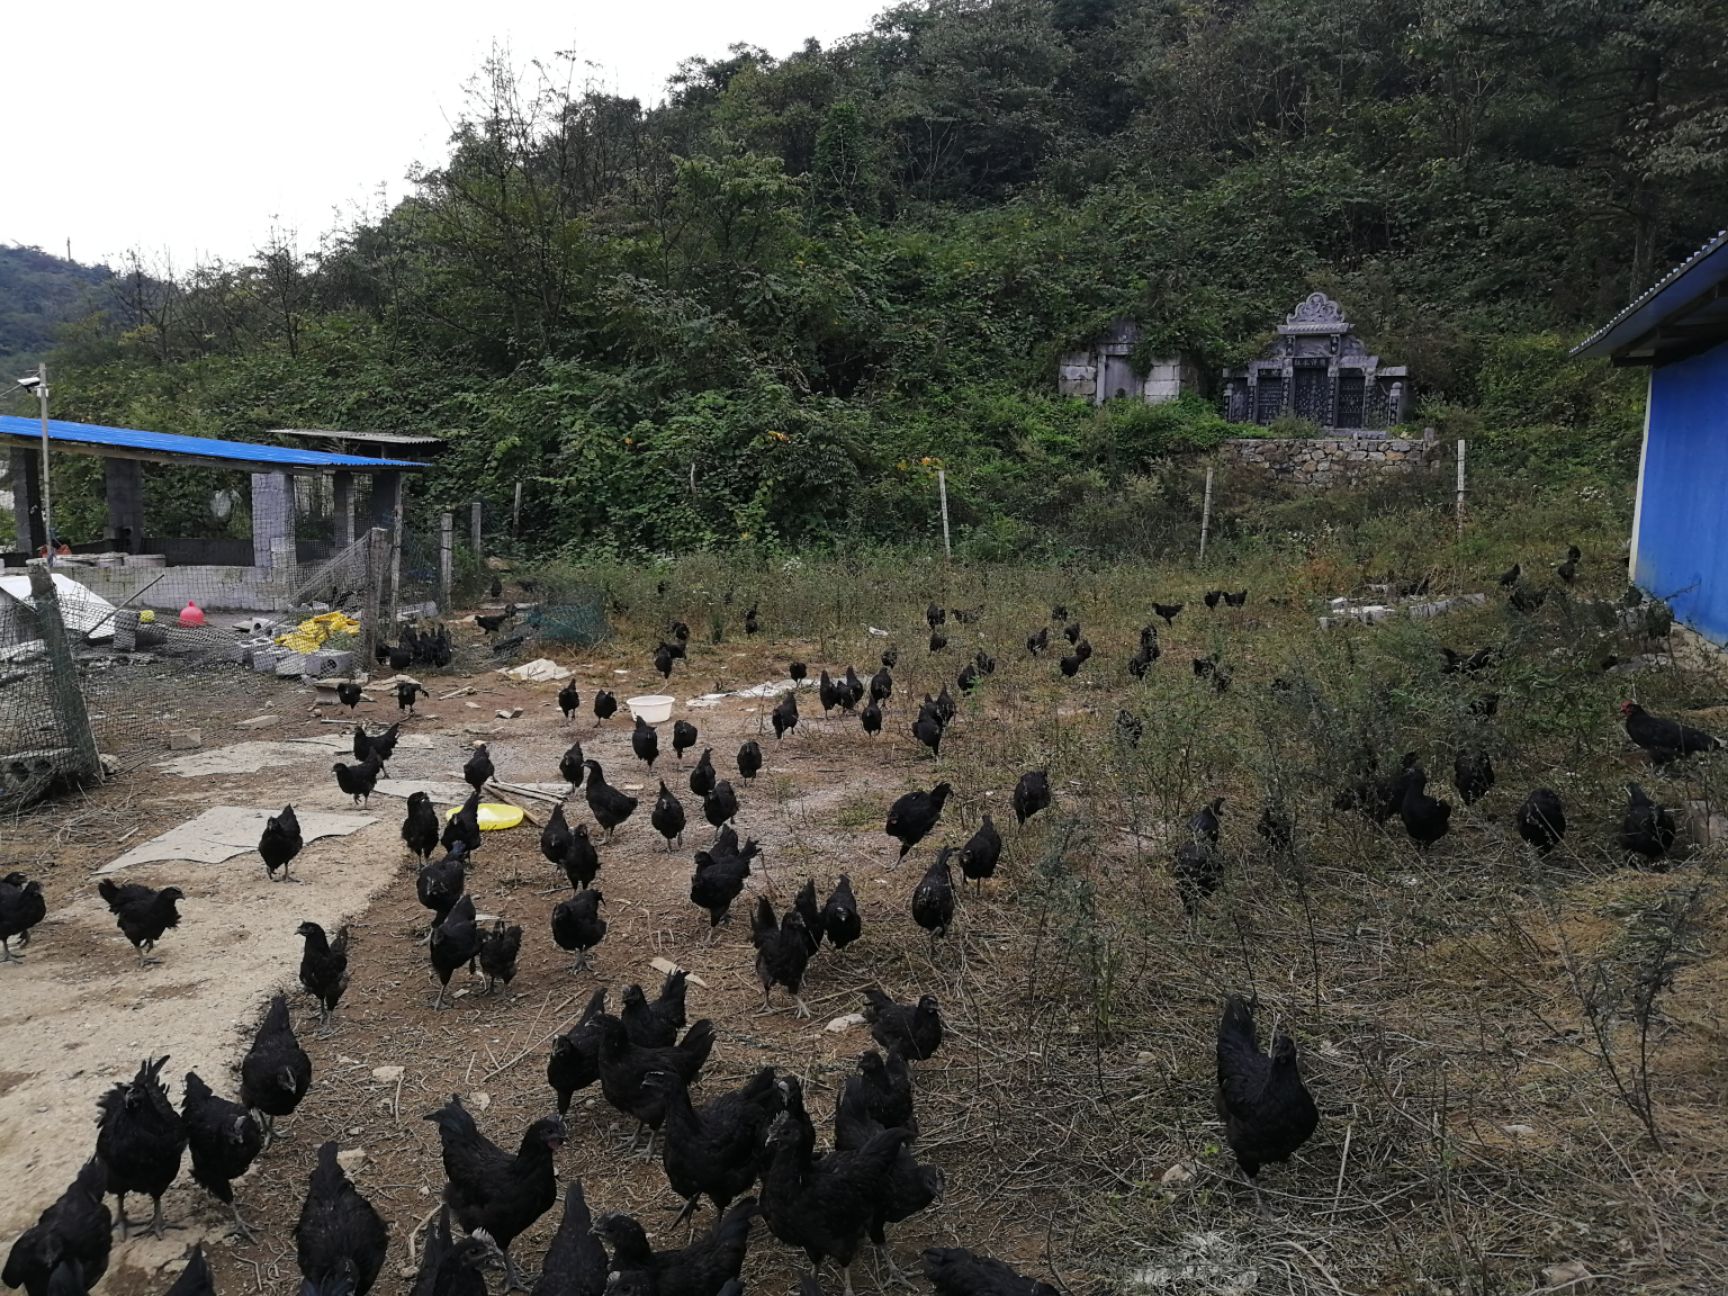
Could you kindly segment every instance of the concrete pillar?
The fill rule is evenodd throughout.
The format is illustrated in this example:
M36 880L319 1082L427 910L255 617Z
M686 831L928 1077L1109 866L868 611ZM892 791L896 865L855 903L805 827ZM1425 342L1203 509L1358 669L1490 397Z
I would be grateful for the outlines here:
M33 554L47 542L41 513L40 486L40 464L38 452L33 449L14 449L10 452L9 479L13 493L16 522L16 549Z
M142 464L136 460L109 458L104 460L108 535L114 544L124 552L142 553L145 532Z
M348 472L336 472L332 479L335 542L339 546L345 547L353 544L355 539L354 488L353 474Z
M271 569L276 560L273 555L286 553L290 558L294 552L295 534L295 500L291 481L285 472L268 472L251 474L253 563L256 568Z

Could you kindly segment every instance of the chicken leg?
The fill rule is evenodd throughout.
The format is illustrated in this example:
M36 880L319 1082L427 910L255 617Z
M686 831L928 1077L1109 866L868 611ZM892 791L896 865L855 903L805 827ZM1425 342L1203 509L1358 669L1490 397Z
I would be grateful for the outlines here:
M9 940L4 938L0 938L0 963L15 962L24 962L22 955L15 954L11 951Z

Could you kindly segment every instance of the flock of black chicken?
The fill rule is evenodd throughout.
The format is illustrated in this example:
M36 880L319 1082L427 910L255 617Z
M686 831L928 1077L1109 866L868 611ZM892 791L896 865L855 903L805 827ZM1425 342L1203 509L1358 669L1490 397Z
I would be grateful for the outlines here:
M706 1200L716 1219L682 1249L654 1250L641 1223L625 1213L591 1215L579 1178L568 1179L563 1214L532 1291L545 1296L645 1293L735 1296L756 1220L818 1268L833 1259L852 1292L851 1264L867 1239L893 1271L885 1230L940 1200L943 1172L918 1159L914 1067L940 1051L944 1021L934 995L904 1005L871 988L862 1009L875 1043L841 1087L826 1151L796 1075L765 1065L734 1091L694 1095L717 1040L711 1020L686 1021L687 975L673 970L651 1000L639 984L625 987L616 1014L598 987L574 1026L554 1040L545 1071L557 1112L531 1122L512 1153L483 1134L457 1094L435 1113L446 1181L442 1214L428 1226L415 1294L481 1296L489 1269L503 1268L507 1288L527 1290L510 1246L557 1202L556 1160L575 1093L597 1083L606 1103L636 1122L689 1220ZM150 1196L153 1231L162 1234L161 1198L190 1154L192 1179L230 1210L236 1230L251 1238L231 1190L308 1092L313 1067L277 994L243 1061L237 1102L217 1096L195 1071L185 1074L180 1111L170 1104L159 1057L101 1097L95 1153L68 1189L14 1245L0 1278L37 1296L85 1293L107 1267L113 1194L123 1237L127 1195ZM418 863L415 895L432 916L425 942L441 1008L455 972L480 970L486 995L515 977L524 929L499 919L483 923L468 884L480 848L479 799L497 774L486 745L477 745L462 771L473 792L443 823L424 792L409 797L400 836ZM1286 1161L1316 1130L1320 1114L1301 1076L1294 1039L1281 1028L1262 1049L1249 1000L1227 995L1217 1033L1215 1099L1228 1144L1251 1184L1263 1165ZM551 938L583 970L607 933L599 851L640 807L575 741L559 762L560 775L583 794L600 839L557 806L542 830L539 849L570 886L548 915ZM370 1291L383 1266L389 1230L326 1144L320 1148L294 1238L306 1294L326 1296ZM765 1006L778 985L803 1017L802 982L824 943L839 951L861 938L864 917L844 873L824 899L808 880L781 915L765 893L751 907L751 938ZM703 747L687 781L714 836L695 853L689 900L708 917L708 939L728 920L762 850L735 830L739 796ZM1401 824L1421 851L1448 834L1452 806L1434 796L1417 752L1387 770L1365 749L1334 807ZM909 912L934 945L953 925L958 891L952 867L980 887L996 873L1004 842L988 813L963 845L942 844L910 894ZM1226 879L1222 842L1225 798L1216 796L1189 817L1170 864L1178 896L1191 920ZM923 1270L939 1296L1053 1296L1054 1289L959 1247L926 1250ZM98 889L142 961L178 920L183 892L101 880ZM814 693L824 712L856 713L867 736L880 734L898 655L891 647L867 683L854 669L820 673ZM305 922L299 978L324 1020L336 1010L348 981L348 935ZM1721 747L1717 738L1623 703L1625 734L1659 765ZM895 799L884 823L900 861L936 830L954 788L941 782ZM1673 814L1632 783L1618 844L1646 860L1661 860L1677 839ZM9 962L46 912L40 886L15 872L0 880L0 955ZM399 724L378 735L356 725L353 763L334 766L340 791L365 801L394 750ZM1516 830L1541 855L1555 849L1567 831L1565 808L1552 789L1536 788L1517 809ZM292 805L267 820L258 848L268 879L283 879L305 843ZM959 709L947 686L918 703L910 734L935 756ZM1486 751L1461 752L1452 782L1467 806L1489 794L1496 776ZM1010 798L1019 827L1053 803L1047 769L1021 775ZM796 730L807 665L797 661L769 717L777 741ZM647 818L671 851L689 817L663 779ZM1074 650L1059 665L1072 678L1093 652L1079 625L1058 605L1051 620ZM1256 831L1275 850L1290 850L1294 828L1281 805L1264 804ZM1475 675L1496 665L1495 649L1445 651L1444 673ZM929 606L930 652L947 648L947 617L969 624L978 612ZM674 621L654 651L657 669L684 658L689 627ZM631 752L652 772L660 756L658 731L636 719ZM1158 629L1148 622L1127 667L1138 678L1159 658ZM996 669L994 658L979 650L954 678L963 696ZM740 782L748 786L765 765L761 745L748 740L734 758ZM212 1291L200 1251L170 1292ZM1194 659L1194 675L1222 693L1230 678L1215 659ZM680 719L670 733L676 761L700 741L697 726ZM411 658L449 651L442 627L403 650ZM1115 733L1131 746L1142 740L1145 722L1120 711ZM1248 590L1205 592L1206 607L1243 608ZM616 714L617 699L602 690L591 699L596 725ZM556 697L566 722L582 705L574 679ZM1050 647L1048 624L1025 640L1034 659ZM1167 628L1184 605L1153 604ZM799 1291L819 1293L814 1271ZM1516 568L1501 583L1519 588Z

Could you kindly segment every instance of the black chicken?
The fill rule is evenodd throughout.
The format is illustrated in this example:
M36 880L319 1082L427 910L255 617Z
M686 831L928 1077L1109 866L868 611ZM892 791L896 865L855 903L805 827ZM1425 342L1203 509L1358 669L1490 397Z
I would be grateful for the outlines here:
M650 772L658 755L658 740L657 731L646 723L641 716L636 716L631 738L632 750L636 757L645 762Z
M1275 1033L1270 1057L1259 1049L1252 1006L1239 995L1230 995L1225 1000L1217 1038L1217 1074L1216 1105L1220 1119L1225 1123L1227 1141L1245 1175L1253 1182L1263 1164L1284 1162L1311 1137L1318 1125L1319 1113L1301 1077L1294 1040L1284 1030Z
M599 907L605 901L599 889L586 888L558 904L551 915L551 929L554 941L559 948L578 955L571 971L580 972L588 968L588 951L594 948L603 940L609 924L599 913Z
M1160 618L1165 620L1167 627L1173 627L1173 618L1182 611L1185 604L1166 605L1155 602L1152 605L1154 613Z
M0 880L0 962L23 962L23 956L11 950L11 941L17 940L21 949L29 945L31 929L46 917L46 904L38 881L27 879L23 873L13 872Z
M1672 720L1651 715L1635 702L1625 700L1620 707L1627 736L1640 748L1650 753L1652 761L1656 766L1663 766L1685 755L1716 750L1722 746L1721 741L1711 735Z
M592 707L596 720L596 726L609 719L616 713L618 705L615 695L608 690L596 690L592 702Z
M678 720L673 724L672 741L675 758L681 763L685 751L694 746L699 738L699 731L693 723L685 720Z
M1521 804L1516 815L1516 826L1520 837L1541 855L1549 854L1563 838L1566 830L1566 821L1562 802L1557 793L1547 788L1539 788L1532 791Z
M442 1204L435 1220L427 1229L418 1272L409 1296L489 1296L484 1270L503 1263L502 1254L490 1237L483 1232L458 1240L452 1237L450 1208Z
M475 905L471 896L465 893L457 899L448 912L431 930L429 946L430 963L440 985L434 1006L435 1010L442 1008L451 975L465 964L473 971L482 940L477 924Z
M331 766L340 791L351 797L353 804L369 806L369 798L375 787L382 769L382 764L374 754L365 760L350 765L337 761Z
M824 904L820 912L822 932L837 951L843 949L861 937L862 923L848 874L841 874L833 892Z
M1627 785L1629 804L1621 826L1618 840L1622 848L1653 863L1663 858L1673 846L1677 836L1675 822L1669 810L1651 799L1640 785L1632 783Z
M389 1231L383 1218L353 1186L337 1159L337 1143L330 1141L321 1145L295 1232L297 1263L302 1279L300 1296L363 1296L370 1291L385 1261Z
M880 706L875 700L871 700L860 713L861 727L868 736L874 737L880 733L883 725L883 714Z
M652 659L654 668L662 675L663 679L668 680L673 669L675 657L671 647L663 642L655 649Z
M871 1036L882 1048L910 1060L923 1061L934 1055L941 1045L943 1030L938 1004L934 996L926 994L914 1005L900 1005L879 990L872 988L864 991L867 1003L862 1014L871 1025Z
M477 852L481 844L481 832L478 819L481 792L473 791L454 815L447 819L441 837L441 843L446 851L454 853L459 846L465 855Z
M945 1178L938 1167L917 1165L909 1148L902 1145L898 1151L868 1227L869 1236L883 1258L890 1273L898 1277L900 1273L886 1247L885 1226L904 1221L941 1198ZM870 1111L863 1089L850 1079L842 1088L835 1114L834 1148L836 1153L861 1151L888 1128ZM915 1131L898 1126L910 1137Z
M1511 567L1501 574L1498 579L1498 584L1503 588L1515 585L1521 577L1522 571L1521 564L1516 562Z
M184 1122L174 1110L159 1076L168 1056L142 1062L132 1082L115 1085L100 1096L96 1155L107 1175L107 1190L118 1197L117 1217L122 1239L130 1226L125 1211L125 1197L130 1193L148 1193L154 1204L149 1230L160 1240L165 1232L160 1198L178 1175L187 1140Z
M620 1019L602 1014L594 1019L599 1036L598 1060L602 1092L609 1104L651 1131L659 1129L665 1114L664 1096L643 1084L646 1077L653 1072L672 1071L687 1085L693 1084L712 1051L715 1039L712 1021L703 1018L692 1025L678 1044L659 1048L643 1048L632 1043ZM648 1154L652 1153L653 1138L650 1132Z
M666 979L656 1000L649 1002L640 984L628 986L623 993L623 1005L619 1017L631 1042L639 1047L654 1048L671 1046L686 1023L686 1005L687 973L675 969Z
M399 709L413 715L417 697L425 697L429 699L431 695L420 683L411 681L400 681L395 687L395 695Z
M932 630L928 640L928 652L935 653L945 650L948 645L948 638L944 633L938 630Z
M1429 796L1425 792L1427 774L1418 766L1407 770L1399 813L1407 832L1420 849L1424 850L1445 836L1449 829L1449 820L1452 808L1450 804Z
M753 601L750 607L746 610L743 621L743 627L747 636L752 636L759 632L758 607Z
M184 1268L163 1296L216 1296L213 1280L201 1244L196 1244Z
M588 775L585 791L586 800L591 812L604 831L603 841L609 841L615 828L627 820L637 807L638 799L610 786L599 763L591 759L583 762Z
M570 721L580 706L580 694L573 676L562 686L557 695L557 703L564 721Z
M917 742L929 749L933 757L939 757L941 742L945 733L944 724L931 707L922 708L912 726L911 732Z
M934 1296L1060 1296L1056 1288L1044 1282L1023 1277L1005 1263L958 1247L926 1248L921 1257L925 1276L932 1285Z
M770 991L775 984L783 985L794 1000L796 1018L807 1018L812 1014L800 995L802 980L811 956L813 944L803 916L793 907L776 921L772 902L766 895L759 897L752 919L752 939L758 950L755 962L757 979L763 990L765 1010L770 1007Z
M744 779L753 780L762 766L763 758L761 747L754 739L744 741L737 754L736 761L739 772Z
M595 1232L612 1245L610 1292L614 1296L621 1292L659 1296L719 1296L727 1286L736 1286L746 1253L751 1224L759 1209L755 1198L745 1198L719 1218L708 1235L679 1250L653 1251L639 1222L625 1214L604 1214L594 1222Z
M1122 743L1131 748L1137 748L1144 736L1144 722L1125 709L1119 709L1114 721L1114 731Z
M28 1296L56 1296L86 1293L105 1273L110 1258L112 1217L105 1203L109 1175L99 1156L87 1161L61 1196L37 1217L37 1222L16 1239L0 1272L0 1281L9 1288L24 1288Z
M794 730L799 722L799 712L795 693L788 691L780 699L770 713L770 722L778 742L785 734Z
M231 1209L236 1230L249 1242L257 1239L242 1216L234 1199L232 1182L245 1174L263 1148L263 1132L247 1107L216 1096L194 1070L185 1076L181 1114L190 1150L193 1180Z
M556 866L562 867L569 850L572 835L564 811L564 806L561 801L554 808L541 832L539 847L543 857Z
M904 794L892 804L885 823L885 833L901 843L897 861L904 860L906 854L934 828L952 791L950 783L941 782L928 792L915 791Z
M665 839L668 852L672 851L674 838L681 842L686 820L686 815L682 805L662 780L659 784L659 792L650 815L651 826Z
M116 918L117 926L138 951L140 967L156 960L146 959L146 954L168 929L178 926L180 916L176 905L185 895L179 888L170 886L159 891L140 884L117 884L103 877L98 883L98 892Z
M278 994L272 998L266 1014L242 1063L240 1099L247 1108L261 1115L266 1148L274 1139L274 1125L277 1118L291 1115L309 1088L312 1077L312 1061L300 1046L292 1028L286 997Z
M945 935L953 920L955 905L955 896L949 860L954 853L954 847L944 846L938 850L937 856L914 891L911 901L911 911L916 923L929 934L933 952L936 939Z
M1221 832L1221 812L1225 797L1214 797L1188 820L1187 829L1189 836L1197 840L1203 839L1213 845L1219 843Z
M1030 656L1036 658L1049 647L1049 629L1046 625L1026 638L1025 645Z
M1496 780L1495 771L1489 753L1481 750L1465 750L1457 753L1454 762L1454 785L1466 806L1472 805L1486 795L1492 788Z
M564 1210L560 1224L546 1252L541 1274L532 1291L532 1296L601 1296L606 1287L609 1264L605 1249L594 1233L591 1214L580 1179L570 1177L566 1181Z
M491 780L495 773L495 767L490 757L487 744L479 742L465 764L462 771L465 782L477 793L482 792L487 782Z
M428 929L428 941L433 929L442 922L465 892L465 854L458 850L437 861L427 864L419 870L416 882L416 894L421 905L434 912L433 924Z
M288 870L291 862L300 852L304 844L300 826L292 805L285 805L280 814L268 817L258 844L258 851L263 861L269 880L275 881L277 871L281 870L283 881L291 880Z
M704 798L703 807L705 820L718 830L734 818L738 810L738 799L729 781L721 779Z
M933 602L926 607L925 618L927 623L932 629L945 623L947 619L947 611Z
M1012 802L1018 823L1022 827L1035 814L1049 807L1051 803L1051 793L1047 770L1027 772L1018 781L1012 795Z
M865 1111L883 1126L905 1128L915 1137L919 1129L914 1110L914 1095L910 1070L900 1053L889 1051L885 1059L881 1052L871 1049L859 1056L859 1071L844 1081L843 1094L856 1091Z
M793 906L804 923L806 942L813 956L820 945L824 932L824 925L816 898L815 880L808 877L795 895Z
M1180 844L1172 863L1172 872L1185 913L1191 921L1197 916L1201 904L1222 885L1224 874L1223 856L1210 841L1201 836Z
M710 924L705 943L713 943L719 923L730 919L730 905L742 891L744 883L751 871L749 859L734 854L718 853L712 850L700 850L695 853L695 870L691 879L690 901L709 912Z
M697 763L692 769L688 782L691 793L704 798L713 789L717 777L713 767L711 749L706 748Z
M802 1248L815 1267L831 1257L845 1272L847 1296L852 1294L850 1267L865 1234L881 1208L895 1163L910 1134L904 1129L887 1130L875 1136L862 1149L830 1152L817 1161L795 1121L785 1113L777 1119L768 1139L771 1158L763 1179L763 1212L774 1235L787 1244Z
M823 669L820 673L818 683L818 698L826 717L836 706L841 705L844 695L844 689L832 680L827 670Z
M561 777L570 784L572 790L583 782L585 757L580 742L574 742L560 758L558 769Z
M788 678L795 683L801 682L807 678L807 664L802 661L791 661L788 667Z
M773 1067L763 1067L739 1090L723 1094L698 1109L693 1106L686 1083L672 1071L652 1072L643 1078L646 1087L661 1094L665 1107L663 1165L670 1187L685 1203L676 1223L681 1223L696 1211L701 1197L707 1195L722 1215L730 1203L751 1190L762 1168L762 1143L771 1123L784 1106Z
M352 711L356 708L362 699L363 692L360 684L352 681L339 681L336 686L336 692L340 705L346 706Z
M301 922L296 931L305 940L298 973L301 984L319 1005L320 1021L326 1021L339 1002L348 984L347 951L350 933L346 926L341 927L334 942L329 941L323 928L317 922Z
M559 1114L567 1116L573 1093L599 1080L598 1063L600 1030L597 1020L605 1011L606 988L596 988L572 1030L555 1038L547 1065L547 1079L557 1096Z
M508 925L499 918L482 936L478 957L481 971L485 979L485 985L480 993L490 995L500 981L507 989L516 973L523 933L521 925Z
M440 829L437 815L427 792L417 791L408 796L406 813L401 828L401 837L410 854L424 861L429 860L439 841Z
M481 1133L456 1094L446 1105L424 1117L438 1125L446 1183L443 1195L462 1228L471 1234L481 1229L496 1242L505 1260L508 1289L524 1288L509 1252L510 1243L544 1214L556 1200L555 1156L568 1137L563 1119L555 1115L537 1119L524 1132L516 1155L507 1153Z

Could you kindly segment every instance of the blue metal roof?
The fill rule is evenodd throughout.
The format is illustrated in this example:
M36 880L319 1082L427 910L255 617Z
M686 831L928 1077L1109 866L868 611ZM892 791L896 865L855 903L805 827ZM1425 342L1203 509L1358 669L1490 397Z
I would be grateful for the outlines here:
M54 420L48 422L49 441L70 451L100 455L106 451L133 458L194 459L231 462L236 465L264 466L290 472L410 470L424 470L424 463L300 449L268 444L242 442ZM40 442L41 424L38 418L0 415L0 440Z
M1728 278L1728 230L1723 230L1665 275L1600 329L1570 351L1575 358L1612 354L1644 338L1676 311Z

